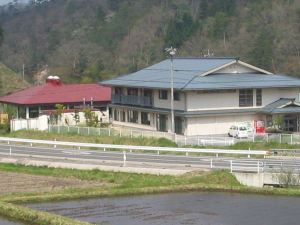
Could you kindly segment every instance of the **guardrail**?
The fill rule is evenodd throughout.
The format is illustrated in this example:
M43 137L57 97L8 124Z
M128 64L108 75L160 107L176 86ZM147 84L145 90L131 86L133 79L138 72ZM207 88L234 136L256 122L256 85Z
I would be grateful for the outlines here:
M204 149L186 148L166 147L142 146L124 145L106 144L84 143L74 142L56 141L44 140L26 139L14 138L0 137L0 141L4 141L9 143L12 142L24 143L35 144L53 145L55 149L58 145L59 146L84 147L93 148L97 148L105 150L108 149L113 149L113 150L117 149L125 151L131 151L136 150L145 151L166 152L182 152L187 154L190 153L197 153L216 154L218 157L218 154L242 155L246 155L249 157L252 155L266 156L268 153L267 151L255 150L239 150L217 149Z

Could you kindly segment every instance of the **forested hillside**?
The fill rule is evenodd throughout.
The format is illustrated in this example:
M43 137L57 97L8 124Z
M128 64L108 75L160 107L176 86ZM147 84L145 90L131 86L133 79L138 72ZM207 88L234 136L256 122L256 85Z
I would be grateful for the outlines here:
M48 1L39 0L24 7L16 2L7 6L0 8L0 23L4 31L4 40L1 49L1 61L16 71L20 71L24 62L26 73L30 79L35 72L47 66L51 74L61 75L67 82L87 82L105 79L115 75L131 72L161 60L165 58L164 48L171 45L178 48L178 56L204 56L208 50L216 56L238 56L245 61L274 72L300 76L300 0L150 0L52 0Z

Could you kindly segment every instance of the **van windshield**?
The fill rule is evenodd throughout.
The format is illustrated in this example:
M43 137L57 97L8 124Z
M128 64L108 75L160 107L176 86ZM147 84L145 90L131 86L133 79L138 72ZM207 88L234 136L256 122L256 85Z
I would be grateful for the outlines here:
M243 131L247 130L246 127L239 127L240 132L241 131Z

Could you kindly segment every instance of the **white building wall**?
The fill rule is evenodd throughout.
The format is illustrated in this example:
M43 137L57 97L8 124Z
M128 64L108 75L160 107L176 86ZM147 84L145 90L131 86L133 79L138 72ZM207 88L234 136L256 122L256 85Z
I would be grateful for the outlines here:
M186 95L186 103L187 111L210 110L227 109L246 108L248 107L239 107L239 90L235 90L237 91L233 93L203 93L195 91L187 92ZM262 107L271 103L281 98L295 98L299 102L299 98L300 88L287 88L283 89L277 88L271 88L269 89L263 89L262 92ZM253 95L253 107L249 108L253 108L257 107L256 105L256 91L254 88Z
M298 100L299 102L299 97L300 89L298 88L275 88L271 89L263 89L262 92L262 102L263 106L267 105L281 98L295 98L297 102Z
M208 110L227 108L237 108L239 104L239 95L238 91L229 93L203 93L195 91L191 91L186 93L187 97L187 111Z
M159 99L159 90L153 90L153 99L154 107L161 108L166 108L170 109L171 107L171 93L172 92L168 91L168 99ZM180 92L180 101L175 101L174 99L174 109L177 110L185 110L185 94L184 92Z
M254 115L248 114L250 115L239 115L217 116L198 117L192 118L187 118L187 124L186 135L200 135L223 134L227 134L229 130L229 128L233 125L237 125L242 124L246 126L250 126L252 129L254 126L254 121L257 120L265 120L265 116Z

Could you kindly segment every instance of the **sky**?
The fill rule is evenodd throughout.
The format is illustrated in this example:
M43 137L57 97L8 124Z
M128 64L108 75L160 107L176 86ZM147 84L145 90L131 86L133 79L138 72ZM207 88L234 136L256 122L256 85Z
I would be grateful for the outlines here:
M0 0L0 5L3 5L8 3L12 1L13 0ZM26 2L29 0L19 0L19 2Z

